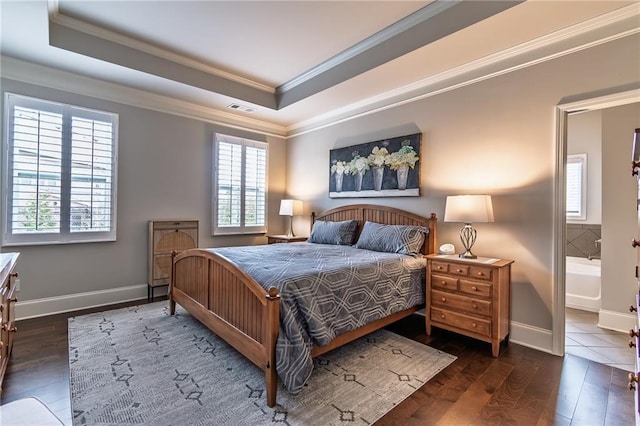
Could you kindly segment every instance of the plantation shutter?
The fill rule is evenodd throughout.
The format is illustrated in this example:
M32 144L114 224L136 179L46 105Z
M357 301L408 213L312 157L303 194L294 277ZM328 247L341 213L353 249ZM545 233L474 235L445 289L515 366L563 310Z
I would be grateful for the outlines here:
M84 116L73 116L72 121L71 179L70 210L70 232L108 231L111 223L111 211L113 164L112 160L113 156L112 142L113 138L113 129L111 123L100 120L85 113Z
M111 241L115 239L116 155L117 115L7 93L6 97L7 111L6 172L2 174L7 183L3 188L3 245L83 242L88 241Z
M13 141L10 151L10 157L12 200L9 210L8 226L13 234L39 233L56 233L60 231L61 219L60 205L61 199L62 155L63 144L62 139L62 108L50 108L37 102L29 102L22 106L16 105L11 111L9 122L10 136Z
M578 154L574 155L568 155L567 159L566 178L566 216L572 219L586 219L586 154Z
M218 227L239 227L241 224L242 214L241 210L242 178L242 145L233 143L220 142L218 148L218 191L217 195L218 199Z
M226 135L216 134L214 140L214 159L213 163L214 175L212 210L212 234L233 234L266 232L267 144Z
M250 146L246 146L245 191L245 226L265 226L266 189L266 149Z

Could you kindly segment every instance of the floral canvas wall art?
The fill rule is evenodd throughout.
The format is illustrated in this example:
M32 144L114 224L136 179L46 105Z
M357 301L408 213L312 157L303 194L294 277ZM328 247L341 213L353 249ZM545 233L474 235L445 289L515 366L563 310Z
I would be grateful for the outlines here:
M360 144L342 148L330 150L329 181L329 198L366 197L419 196L420 176L420 151L421 133L409 135Z

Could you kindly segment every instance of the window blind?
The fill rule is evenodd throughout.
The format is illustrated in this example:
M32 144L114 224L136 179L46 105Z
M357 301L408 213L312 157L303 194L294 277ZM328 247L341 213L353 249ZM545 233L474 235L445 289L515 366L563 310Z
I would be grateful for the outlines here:
M567 156L566 179L566 216L574 219L586 219L586 154L576 154Z
M3 245L77 242L111 240L115 239L115 211L116 143L117 115L7 93L8 123L6 170L3 203Z
M267 154L268 144L221 134L216 134L214 138L213 185L212 214L212 234L230 234L266 232L267 184Z

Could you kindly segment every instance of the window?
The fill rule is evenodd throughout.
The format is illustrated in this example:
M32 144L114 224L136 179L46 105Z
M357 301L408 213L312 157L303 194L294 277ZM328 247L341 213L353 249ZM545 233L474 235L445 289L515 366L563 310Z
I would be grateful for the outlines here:
M114 241L116 236L116 205L117 115L7 93L5 100L5 143L3 151L2 202L3 245L55 244L94 241Z
M586 220L586 196L587 180L586 176L587 162L587 153L583 154L567 155L566 188L566 215L568 219L577 220Z
M216 133L214 137L213 158L212 230L212 235L262 233L266 232L266 214L267 162L268 144Z

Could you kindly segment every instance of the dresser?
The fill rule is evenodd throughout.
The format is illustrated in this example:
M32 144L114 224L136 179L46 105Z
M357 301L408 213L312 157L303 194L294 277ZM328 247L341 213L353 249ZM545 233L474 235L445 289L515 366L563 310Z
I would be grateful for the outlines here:
M309 238L305 237L298 236L276 235L267 235L267 243L270 244L279 243L302 242L307 240Z
M173 250L179 252L188 249L198 247L198 220L151 220L148 225L148 300L153 300L155 287L168 286L171 281L172 255Z
M15 325L15 304L17 300L15 297L16 287L15 280L18 274L15 272L15 268L19 253L0 253L0 310L1 314L0 331L0 393L2 390L2 384L7 368L13 345L14 338L17 328Z
M509 338L511 268L512 260L480 258L473 260L461 259L456 255L427 255L426 294L426 331L429 336L434 326L487 342L492 343L492 355L496 358L499 354L500 342Z

